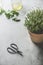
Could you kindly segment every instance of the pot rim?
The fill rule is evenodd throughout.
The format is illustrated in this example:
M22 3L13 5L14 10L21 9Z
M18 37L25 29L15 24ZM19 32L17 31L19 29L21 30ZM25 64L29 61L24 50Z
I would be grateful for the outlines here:
M36 33L29 31L28 32L35 35L43 35L43 33Z

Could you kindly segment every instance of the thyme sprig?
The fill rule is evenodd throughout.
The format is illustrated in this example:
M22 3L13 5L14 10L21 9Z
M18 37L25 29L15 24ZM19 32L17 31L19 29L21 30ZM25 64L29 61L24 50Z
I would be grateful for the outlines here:
M14 21L19 22L21 20L17 18L19 16L19 12L13 10L9 11L6 12L4 9L0 8L0 15L2 15L4 13L7 18L8 19L12 19Z

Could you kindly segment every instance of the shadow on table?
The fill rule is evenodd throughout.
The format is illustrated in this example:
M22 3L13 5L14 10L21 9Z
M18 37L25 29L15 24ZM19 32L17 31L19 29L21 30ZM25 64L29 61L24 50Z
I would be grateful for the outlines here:
M43 65L43 43L38 44L40 43L37 44L36 42L35 44L38 48L39 50L38 57L37 57L40 62L40 65Z
M41 49L43 49L43 42L41 43L40 43L32 42Z

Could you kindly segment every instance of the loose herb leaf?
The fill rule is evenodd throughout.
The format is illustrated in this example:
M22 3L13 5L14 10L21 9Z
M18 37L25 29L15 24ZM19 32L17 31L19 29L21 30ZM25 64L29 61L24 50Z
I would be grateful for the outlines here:
M12 11L5 12L6 17L9 19L13 17L14 17L14 15L18 16L20 14L17 12L12 10Z
M17 16L19 15L19 13L13 10L12 9L11 13Z
M20 22L20 19L14 18L11 20L18 22Z
M0 15L2 15L5 11L1 8L0 9Z
M5 13L6 16L9 20L10 18L10 13Z
M6 12L4 9L0 8L0 16L1 14L2 16L3 12L8 19L14 18L11 20L18 22L20 21L20 19L16 19L18 18L14 16L16 15L17 17L19 14L19 12L14 11L14 10Z

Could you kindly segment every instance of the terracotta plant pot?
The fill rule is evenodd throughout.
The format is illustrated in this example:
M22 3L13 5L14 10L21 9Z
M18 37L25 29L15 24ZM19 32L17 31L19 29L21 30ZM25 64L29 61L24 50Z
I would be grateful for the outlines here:
M37 34L30 32L29 31L30 35L30 36L33 42L38 43L42 43L43 41L43 34Z

